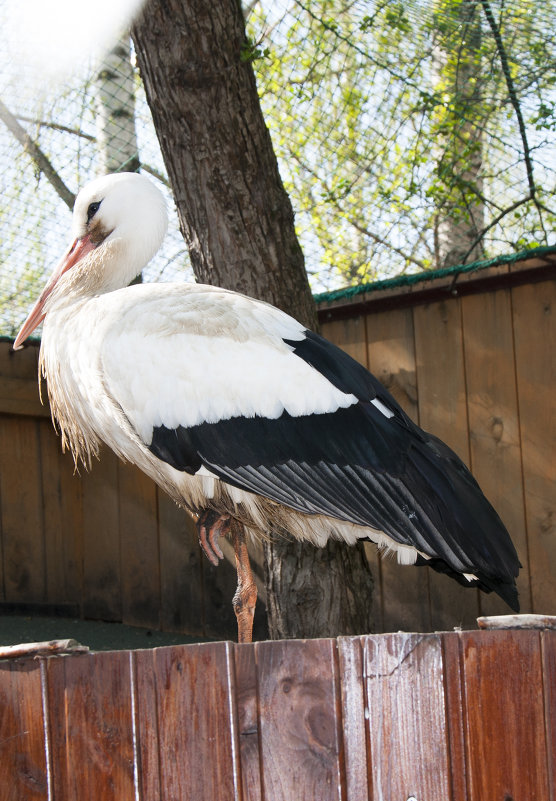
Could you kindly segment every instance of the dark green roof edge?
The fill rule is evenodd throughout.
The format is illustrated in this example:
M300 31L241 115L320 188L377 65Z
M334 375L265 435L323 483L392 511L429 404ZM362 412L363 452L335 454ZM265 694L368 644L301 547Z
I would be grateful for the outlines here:
M508 254L481 261L441 269L401 275L393 278L380 280L332 291L315 294L314 299L317 304L351 298L355 296L381 290L411 285L452 275L457 275L481 270L487 268L547 255L556 254L556 245L550 246L541 246L520 251L514 254Z

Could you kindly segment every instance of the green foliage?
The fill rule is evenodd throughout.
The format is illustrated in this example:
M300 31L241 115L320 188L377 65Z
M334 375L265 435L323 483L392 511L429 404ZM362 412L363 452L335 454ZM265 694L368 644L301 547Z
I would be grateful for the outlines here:
M257 60L269 57L270 53L270 48L261 48L259 44L249 37L247 37L240 50L240 58L242 62L253 62Z
M467 260L483 254L488 257L552 242L556 223L556 41L552 32L556 0L535 5L529 0L262 0L253 7L240 57L255 68L264 113L296 213L296 223L315 290L441 266L445 257L456 258L467 249ZM43 281L43 275L66 245L70 214L6 128L0 122L0 328L3 334L17 329ZM6 51L0 74L0 96L48 157L72 192L97 172L96 111L89 69L50 91L11 71ZM136 123L141 162L164 186L165 172L140 80L137 73ZM171 279L184 276L183 242L174 219L169 238L145 280ZM484 12L485 4L491 9L505 53L508 70L524 121L526 143L520 130L501 63L500 50ZM458 236L464 244L450 249ZM525 161L529 157L532 187Z
M530 199L524 160L524 145L509 98L496 41L489 30L480 0L349 2L342 0L300 0L278 7L268 1L257 4L248 24L252 40L268 44L267 57L255 63L262 105L280 161L281 171L295 208L298 231L309 257L309 271L325 285L339 280L350 283L411 270L442 266L450 241L461 240L455 257L476 258L493 255L527 243L546 244L551 214ZM507 49L511 73L529 127L538 195L546 206L554 203L555 91L555 43L550 34L554 0L541 7L526 0L490 3ZM518 204L519 216L504 212Z

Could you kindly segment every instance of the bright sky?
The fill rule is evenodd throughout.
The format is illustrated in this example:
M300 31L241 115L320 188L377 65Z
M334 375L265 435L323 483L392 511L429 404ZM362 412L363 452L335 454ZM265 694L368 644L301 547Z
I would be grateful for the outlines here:
M142 4L143 0L48 0L3 0L5 23L2 37L8 46L13 66L19 65L27 70L32 66L38 78L59 80L80 67L87 60L103 53L129 25L131 20Z

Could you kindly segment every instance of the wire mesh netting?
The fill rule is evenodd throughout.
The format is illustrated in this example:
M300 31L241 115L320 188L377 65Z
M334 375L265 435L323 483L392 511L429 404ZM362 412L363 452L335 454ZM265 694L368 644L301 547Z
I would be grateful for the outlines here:
M418 1L262 0L245 9L249 35L240 56L255 68L263 111L296 213L296 223L313 287L320 291L409 272L441 267L554 243L556 180L556 43L552 33L554 0L541 5L521 0L438 0L432 4ZM165 190L170 210L173 206L160 150L128 38L114 42L101 59L82 62L61 81L41 81L34 66L17 57L25 31L8 24L14 2L0 0L0 23L5 36L0 81L0 334L13 336L68 239L73 198L79 187L99 173L141 167ZM168 239L143 276L144 280L189 280L193 278L174 212Z

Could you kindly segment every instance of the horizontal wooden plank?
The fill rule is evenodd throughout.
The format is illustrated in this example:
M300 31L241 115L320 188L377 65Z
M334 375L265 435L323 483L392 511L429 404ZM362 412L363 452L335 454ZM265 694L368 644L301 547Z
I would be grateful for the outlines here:
M0 413L19 415L28 415L40 417L50 417L50 410L46 396L46 385L43 385L43 394L44 406L40 400L37 381L23 378L15 378L0 376Z
M39 343L33 343L27 344L20 350L14 351L12 345L12 341L0 340L0 377L27 379L37 383L37 372L39 349Z
M14 352L11 346L11 342L0 341L0 413L50 417L50 412L48 404L46 385L43 383L42 392L44 405L41 404L39 396L37 363L38 365L38 346L34 345L24 348L20 351Z

